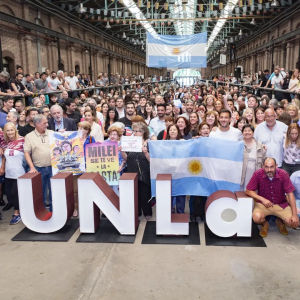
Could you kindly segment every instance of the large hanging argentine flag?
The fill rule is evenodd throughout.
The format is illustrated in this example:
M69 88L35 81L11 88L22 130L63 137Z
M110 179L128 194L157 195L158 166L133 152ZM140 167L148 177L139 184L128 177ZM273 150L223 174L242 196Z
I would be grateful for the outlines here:
M207 42L207 32L191 35L158 35L157 37L153 36L149 33L147 33L147 43L146 47L147 59L147 67L156 67L163 68L161 67L174 68L197 68L206 67L206 50L205 50Z
M152 196L156 195L156 178L158 174L172 174L172 196L183 195L208 196L214 192L220 190L239 191L240 187L243 159L244 143L242 142L219 139L203 138L199 138L185 141L181 140L177 141L149 141L150 162L151 184Z

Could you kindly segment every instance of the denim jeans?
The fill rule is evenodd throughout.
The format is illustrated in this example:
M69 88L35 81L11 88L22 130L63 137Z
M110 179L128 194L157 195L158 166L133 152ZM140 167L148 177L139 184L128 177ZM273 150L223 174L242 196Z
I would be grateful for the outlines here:
M175 210L175 206L176 206L176 212L180 214L184 214L186 198L185 194L184 196L173 196L172 199L172 211L174 211Z
M46 167L35 167L37 171L41 173L42 179L42 184L43 200L44 206L45 204L48 191L49 191L49 201L50 205L49 208L51 213L52 211L52 195L51 190L50 179L52 176L52 167L50 166Z

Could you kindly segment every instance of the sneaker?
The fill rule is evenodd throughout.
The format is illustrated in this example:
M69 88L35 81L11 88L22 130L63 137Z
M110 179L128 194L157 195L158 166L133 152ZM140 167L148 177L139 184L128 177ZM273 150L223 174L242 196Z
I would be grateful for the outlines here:
M20 214L18 215L13 215L12 217L12 221L11 219L10 225L14 225L18 224L21 220L21 218Z

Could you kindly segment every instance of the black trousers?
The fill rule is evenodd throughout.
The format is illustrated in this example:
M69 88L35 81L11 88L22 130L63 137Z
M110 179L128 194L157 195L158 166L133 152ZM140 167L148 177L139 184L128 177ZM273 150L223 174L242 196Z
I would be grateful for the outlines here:
M138 181L138 215L141 216L143 211L144 216L152 216L152 211L151 200L149 203L149 201L151 198L151 186L148 185L141 181Z
M290 177L292 174L293 173L300 170L300 164L288 164L283 161L282 165L282 169L286 171L289 175Z
M17 179L13 179L5 178L5 185L6 195L9 203L13 204L15 210L19 210L19 205L18 192L17 183Z

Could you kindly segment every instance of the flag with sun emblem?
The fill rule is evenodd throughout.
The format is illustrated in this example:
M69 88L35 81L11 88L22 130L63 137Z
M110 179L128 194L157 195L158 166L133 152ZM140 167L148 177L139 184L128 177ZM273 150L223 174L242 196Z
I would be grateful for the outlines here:
M190 35L152 35L147 32L146 54L148 67L163 68L199 68L206 67L206 54L207 32Z
M240 190L240 186L243 162L243 156L244 146L243 142L233 141L220 139L202 138L197 138L199 139L170 141L149 141L150 164L151 184L152 196L156 195L156 178L158 174L172 174L172 196L184 195L207 196L218 190L228 190L234 192Z

